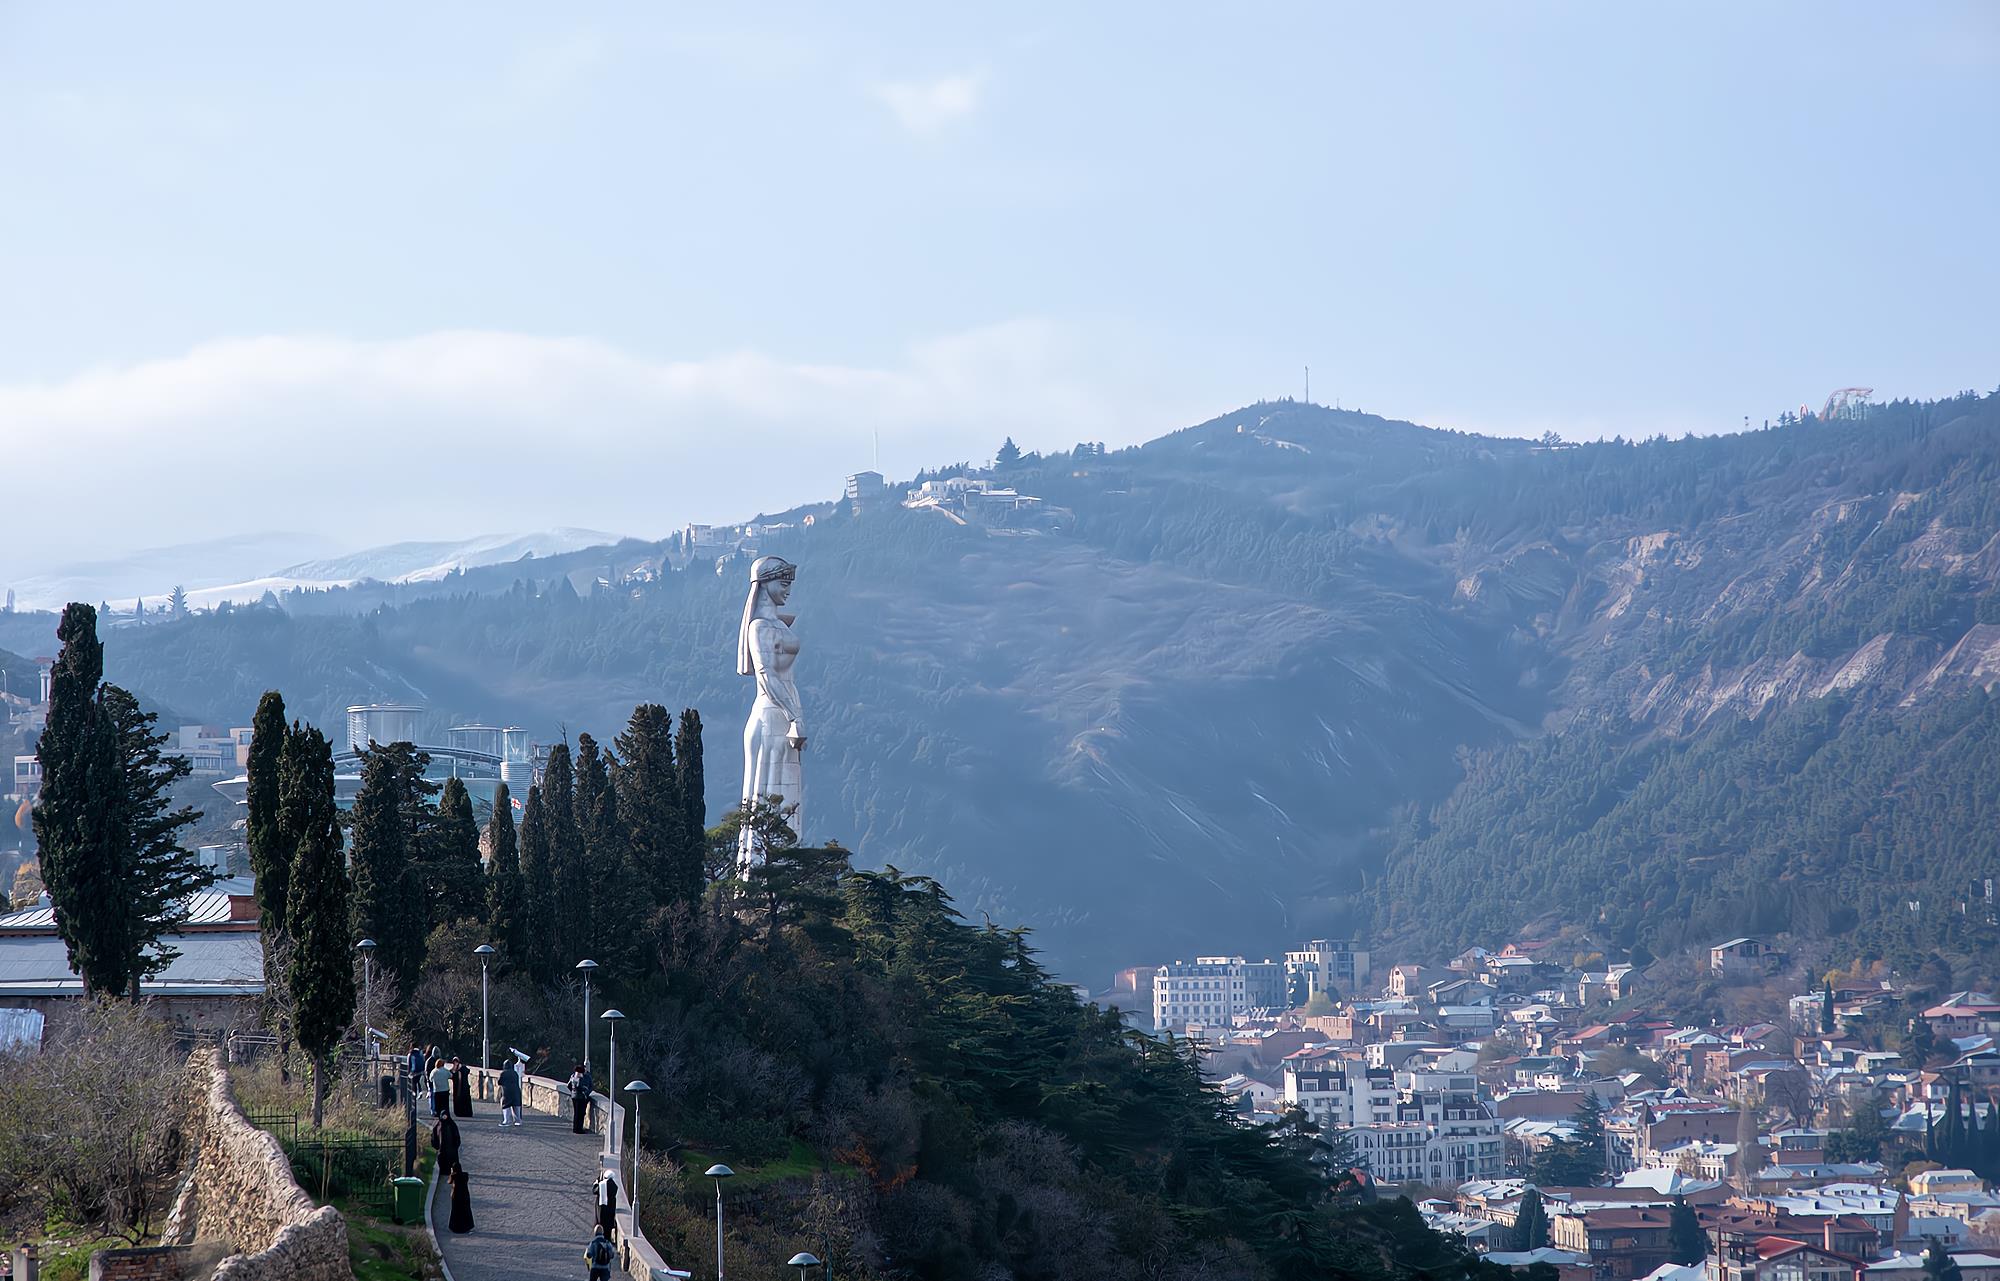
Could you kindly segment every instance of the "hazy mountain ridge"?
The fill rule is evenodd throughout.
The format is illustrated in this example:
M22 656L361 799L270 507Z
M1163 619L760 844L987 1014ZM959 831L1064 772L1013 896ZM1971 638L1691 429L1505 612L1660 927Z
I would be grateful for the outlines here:
M808 836L851 844L865 860L948 876L969 912L1033 924L1059 964L1081 969L1229 947L1263 955L1301 932L1368 927L1420 950L1551 916L1594 919L1595 903L1549 876L1548 850L1604 846L1633 867L1673 866L1598 825L1696 747L1723 763L1796 734L1823 753L1874 742L1870 778L1966 764L1913 730L1995 679L1993 540L2000 518L1994 399L1963 399L1726 437L1549 448L1286 403L1250 407L1127 451L1028 458L1005 479L1077 513L1073 533L996 535L895 508L814 508L816 526L772 536L765 548L797 559L808 731ZM113 676L177 707L240 723L264 687L279 686L316 721L366 697L420 698L445 712L611 736L638 700L698 705L706 716L711 813L733 803L738 729L750 692L729 663L742 577L695 572L582 600L548 585L658 559L662 545L628 543L466 571L448 581L301 598L291 616L256 610L117 634L108 657ZM1716 823L1684 840L1757 839L1776 857L1785 838ZM1608 868L1579 881L1616 900L1648 901ZM1863 797L1851 820L1891 828L1882 805ZM1968 867L1994 838L1968 833Z

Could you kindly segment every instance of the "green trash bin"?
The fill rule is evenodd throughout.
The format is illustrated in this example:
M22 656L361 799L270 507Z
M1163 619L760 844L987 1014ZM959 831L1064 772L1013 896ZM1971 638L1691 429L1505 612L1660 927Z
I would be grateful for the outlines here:
M398 1224L413 1224L423 1221L426 1183L421 1179L407 1176L393 1179L394 1197L393 1216Z

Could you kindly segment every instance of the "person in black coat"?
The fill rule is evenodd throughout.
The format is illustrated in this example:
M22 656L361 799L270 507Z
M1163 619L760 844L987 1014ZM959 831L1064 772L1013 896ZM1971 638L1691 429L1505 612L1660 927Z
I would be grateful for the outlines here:
M470 1204L469 1189L466 1173L460 1165L454 1164L451 1168L450 1178L451 1196L451 1210L448 1226L452 1232L462 1234L472 1231L475 1225Z
M459 1163L461 1142L459 1130L449 1112L438 1117L429 1136L431 1145L437 1152L438 1169L448 1172Z
M470 1085L470 1069L461 1059L455 1058L452 1060L453 1102L452 1111L456 1116L469 1118L473 1115Z
M617 1214L619 1191L618 1184L610 1172L606 1171L601 1176L596 1186L596 1197L595 1216L600 1229L607 1238L615 1239L617 1232Z

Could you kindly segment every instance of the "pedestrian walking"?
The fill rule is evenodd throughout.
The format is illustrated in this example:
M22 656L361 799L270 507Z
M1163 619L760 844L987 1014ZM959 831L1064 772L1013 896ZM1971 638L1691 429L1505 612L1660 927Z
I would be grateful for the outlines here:
M449 1178L451 1193L451 1210L448 1226L453 1233L463 1234L472 1231L475 1227L470 1202L468 1180L462 1165L453 1164Z
M499 1075L502 1110L501 1126L521 1126L522 1090L521 1076L518 1063L510 1059Z
M406 1062L410 1079L410 1088L413 1094L426 1089L427 1071L428 1067L423 1050L419 1045L412 1043Z
M574 1066L567 1083L572 1105L573 1132L581 1134L586 1132L585 1119L590 1097L587 1077L583 1065L579 1063Z
M470 1118L473 1114L471 1097L470 1074L469 1067L458 1056L451 1060L453 1107L453 1111L457 1116Z
M432 1097L432 1115L435 1117L448 1114L450 1110L450 1093L452 1086L452 1075L450 1066L438 1060L430 1072L430 1082Z
M596 1227L593 1236L584 1253L584 1258L588 1264L590 1281L609 1281L612 1265L617 1256L616 1250L606 1235L603 1226L600 1222Z
M595 1099L594 1077L587 1062L581 1066L582 1083L587 1110L586 1115L586 1128L595 1126L597 1120L597 1107Z
M448 1111L437 1119L432 1128L430 1136L430 1145L437 1151L437 1166L439 1170L448 1172L459 1163L461 1144L460 1132L453 1118Z
M596 1219L599 1229L606 1237L615 1239L617 1232L616 1216L619 1191L617 1183L610 1171L604 1171L596 1184Z

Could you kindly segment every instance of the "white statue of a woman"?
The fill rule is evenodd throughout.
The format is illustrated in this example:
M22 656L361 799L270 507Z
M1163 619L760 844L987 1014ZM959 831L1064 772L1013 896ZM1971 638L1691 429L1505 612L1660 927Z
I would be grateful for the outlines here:
M741 797L746 815L754 801L775 798L794 832L801 833L802 782L801 755L806 743L802 710L792 671L800 646L792 630L795 614L778 612L790 596L797 568L776 555L757 558L750 570L751 582L740 625L737 668L740 675L755 676L757 695L744 729L744 779ZM739 863L746 869L763 858L748 823L739 837Z

